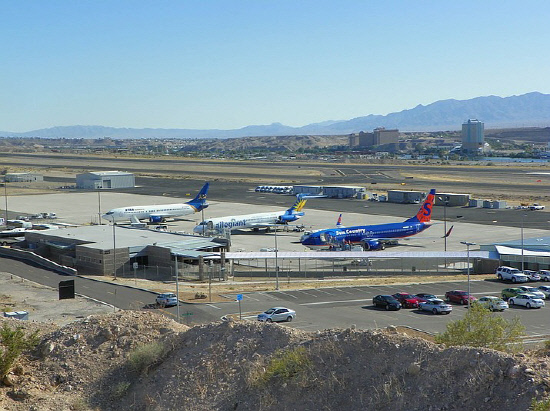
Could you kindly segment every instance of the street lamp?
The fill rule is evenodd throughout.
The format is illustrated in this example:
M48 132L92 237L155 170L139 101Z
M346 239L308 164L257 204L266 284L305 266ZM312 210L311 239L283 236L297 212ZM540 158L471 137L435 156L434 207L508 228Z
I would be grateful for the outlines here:
M522 273L524 270L524 220L526 216L525 214L522 214L521 221L521 267Z
M116 223L114 220L114 215L113 217L113 226L112 224L113 230L113 268L114 280L118 279L117 278L116 267L116 238L115 231Z
M7 228L8 222L8 206L7 187L7 180L5 175L4 177L4 186L5 204L5 219L4 223L6 226Z
M275 264L276 284L276 290L279 290L279 273L278 258L278 254L277 235L277 227L273 227L275 228Z
M468 280L467 278L468 284L468 309L470 309L471 297L470 275L470 246L476 245L476 243L464 241L459 242L467 246L467 272Z
M447 226L446 211L448 204L449 200L449 196L444 196L446 197L438 197L439 200L444 202L444 251L447 251Z

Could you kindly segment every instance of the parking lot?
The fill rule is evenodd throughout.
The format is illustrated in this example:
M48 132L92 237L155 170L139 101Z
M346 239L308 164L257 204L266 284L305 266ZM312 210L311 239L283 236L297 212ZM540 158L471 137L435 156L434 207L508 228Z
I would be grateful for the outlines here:
M467 310L467 306L452 303L453 309L451 315L437 315L417 309L402 309L398 311L388 311L372 306L372 298L379 294L393 294L398 292L419 293L431 293L443 299L446 291L455 290L468 290L468 282L443 282L445 283L409 284L385 286L358 286L285 291L278 291L244 294L241 303L244 318L255 321L256 313L271 307L281 306L293 309L297 314L296 319L286 325L305 330L312 331L328 328L346 328L354 325L359 329L369 329L394 325L404 325L431 333L443 332L448 322L463 318ZM524 307L513 306L506 310L495 314L509 320L518 315L530 338L548 334L549 324L549 306L538 309L528 309ZM475 280L470 283L472 294L477 298L487 295L499 296L502 289L511 285L496 280L480 281ZM237 301L228 303L214 304L211 309L219 312L220 316L226 315L239 316ZM536 286L536 282L529 285Z

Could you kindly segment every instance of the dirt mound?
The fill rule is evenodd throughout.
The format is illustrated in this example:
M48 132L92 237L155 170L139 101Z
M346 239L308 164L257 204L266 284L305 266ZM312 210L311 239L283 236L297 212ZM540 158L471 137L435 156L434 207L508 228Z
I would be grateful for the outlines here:
M41 342L33 354L22 358L9 379L14 386L0 388L0 409L11 410L100 410L313 410L326 409L435 410L474 409L527 410L533 398L542 398L550 389L550 358L543 355L510 355L494 351L462 347L445 349L431 342L399 333L397 329L362 331L351 329L310 333L275 324L236 322L213 323L189 328L154 313L123 311L103 316L93 316L60 328L37 323L17 322L29 330L42 329Z

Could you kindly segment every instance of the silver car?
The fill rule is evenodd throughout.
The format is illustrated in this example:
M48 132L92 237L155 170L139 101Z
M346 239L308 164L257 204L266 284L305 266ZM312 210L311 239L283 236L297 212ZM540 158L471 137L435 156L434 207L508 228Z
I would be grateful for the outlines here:
M544 294L546 299L550 299L550 286L542 285L543 286L539 286L537 289Z
M502 299L498 297L492 296L486 296L479 298L477 302L487 308L491 311L504 311L504 310L509 308L509 306L507 302L506 302Z
M540 281L541 279L541 277L539 273L535 271L531 270L523 270L523 273L529 277L529 281Z
M441 299L435 298L429 299L427 301L419 303L419 309L426 311L430 311L434 314L449 314L452 310L452 306Z
M258 315L257 320L263 322L271 322L284 321L291 322L296 316L296 311L283 307L274 307Z
M156 298L156 303L161 306L163 307L176 306L178 305L178 300L175 294L173 293L160 293Z
M542 281L550 281L550 270L539 270L538 273L540 276Z
M518 288L522 290L523 293L528 293L533 295L537 297L537 298L544 299L546 298L546 295L541 291L538 288L529 286L519 286Z

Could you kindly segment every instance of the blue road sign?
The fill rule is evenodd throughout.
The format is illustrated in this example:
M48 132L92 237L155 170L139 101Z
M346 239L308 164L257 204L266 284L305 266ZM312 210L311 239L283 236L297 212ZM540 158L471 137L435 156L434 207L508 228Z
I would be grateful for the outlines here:
M242 301L243 299L243 294L237 294L237 301Z

